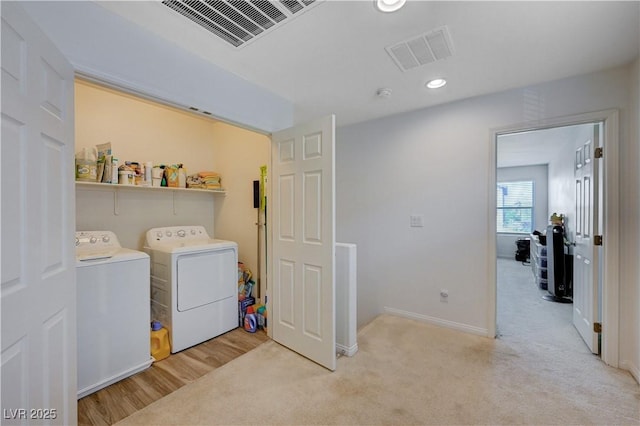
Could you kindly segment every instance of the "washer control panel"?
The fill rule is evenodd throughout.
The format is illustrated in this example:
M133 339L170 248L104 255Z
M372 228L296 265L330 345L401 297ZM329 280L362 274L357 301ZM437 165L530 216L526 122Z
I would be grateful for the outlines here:
M121 247L121 246L117 237L112 231L77 231L75 236L76 258L79 260L91 260L112 257Z
M204 226L193 225L191 226L179 226L159 228L154 228L147 231L146 238L147 243L170 243L175 241L190 240L196 240L209 239L209 236Z

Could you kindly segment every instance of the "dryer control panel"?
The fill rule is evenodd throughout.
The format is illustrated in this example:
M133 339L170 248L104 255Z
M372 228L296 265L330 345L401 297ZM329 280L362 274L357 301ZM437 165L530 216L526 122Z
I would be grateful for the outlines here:
M178 226L159 228L153 228L147 231L146 237L147 245L151 246L155 243L169 243L184 240L201 240L210 238L204 226L193 225L189 226Z

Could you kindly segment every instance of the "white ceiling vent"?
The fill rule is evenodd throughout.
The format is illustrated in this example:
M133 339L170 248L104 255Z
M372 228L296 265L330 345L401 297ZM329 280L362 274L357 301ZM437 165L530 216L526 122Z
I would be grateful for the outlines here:
M410 69L428 64L432 62L444 59L453 55L453 45L447 27L445 26L421 35L413 37L409 39L385 48L394 61L402 71L406 71Z
M235 47L239 47L264 35L319 3L314 0L282 0L278 1L260 0L165 0L161 3L177 12Z

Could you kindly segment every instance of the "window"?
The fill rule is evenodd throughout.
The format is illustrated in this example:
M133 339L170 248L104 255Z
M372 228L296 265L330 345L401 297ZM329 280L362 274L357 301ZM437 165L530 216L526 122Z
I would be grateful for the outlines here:
M497 182L497 233L529 233L533 231L533 181L520 181L516 182Z

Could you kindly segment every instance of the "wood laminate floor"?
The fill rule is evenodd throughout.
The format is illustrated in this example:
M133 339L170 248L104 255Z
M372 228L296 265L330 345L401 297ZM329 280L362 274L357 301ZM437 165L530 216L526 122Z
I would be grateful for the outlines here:
M244 329L238 328L220 336L175 354L161 361L155 363L147 369L78 400L78 425L111 425L215 369L258 346L269 339L265 332L248 333Z

